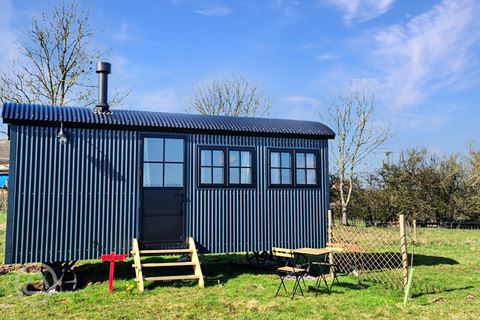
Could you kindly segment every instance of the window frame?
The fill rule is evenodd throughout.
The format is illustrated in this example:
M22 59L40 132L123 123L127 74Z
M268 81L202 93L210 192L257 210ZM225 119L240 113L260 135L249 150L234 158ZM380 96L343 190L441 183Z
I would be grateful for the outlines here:
M228 180L227 183L229 187L238 188L250 188L255 187L256 183L256 161L255 148L249 147L228 147L227 154L227 160L226 167L228 172L227 176ZM241 159L239 161L239 167L232 167L234 168L238 168L240 172L239 179L240 183L230 183L230 151L236 151L240 152L240 158L241 158L241 151L246 152L244 151L250 152L251 158L251 166L249 167L251 170L251 175L252 175L250 183L241 183ZM247 168L246 166L242 168Z
M295 171L294 175L295 179L295 185L298 187L308 188L311 187L315 187L319 185L319 156L318 152L307 151L303 150L297 150L299 149L295 150ZM298 153L303 154L312 154L315 156L314 167L312 168L308 168L307 165L306 156L305 159L305 167L303 168L297 168L297 164L296 159ZM315 173L315 183L313 184L308 184L307 181L308 181L307 176L308 170L312 170L313 169ZM305 173L305 183L297 183L297 170L303 170Z
M196 159L197 167L197 172L196 176L197 182L197 186L200 188L233 188L237 189L246 188L248 189L252 188L256 188L256 147L230 146L222 146L202 145L197 146L197 155ZM201 180L201 152L204 150L219 150L223 151L224 158L223 171L223 180L225 182L221 184L217 183L202 183ZM251 161L252 179L250 184L232 183L229 182L230 174L230 151L249 151L251 155Z
M316 189L321 187L320 180L321 175L320 170L320 151L316 149L300 148L268 148L267 157L267 176L268 182L267 184L268 188L288 188L311 189ZM292 161L291 172L292 184L272 184L271 181L271 152L285 152L290 153ZM297 183L297 168L296 159L297 153L310 153L315 155L315 172L316 184L301 184Z
M225 170L225 164L227 159L226 150L224 147L210 146L202 146L198 148L198 157L197 161L198 165L197 168L197 172L198 186L201 187L223 187L227 184L226 183L227 174ZM210 166L202 166L201 161L201 155L202 151L222 151L223 153L223 166L221 167L223 171L223 183L213 183L213 168L218 168L221 166L214 166L213 163L213 157L212 160L212 165ZM212 183L202 183L201 178L201 171L202 167L208 167L212 169Z
M144 188L161 190L164 189L185 189L187 182L187 166L187 153L186 155L187 150L188 136L183 134L169 133L158 134L156 133L148 133L142 132L139 136L140 141L138 150L140 154L141 161L138 162L139 173L137 181L138 181L142 189ZM165 186L165 171L164 173L165 164L180 164L180 162L165 161L161 161L145 160L144 154L145 150L145 138L163 139L163 152L165 152L165 139L179 139L183 140L183 158L182 162L183 167L182 174L182 186ZM154 163L163 164L162 181L162 186L144 186L144 167L145 163ZM165 160L165 154L163 154L163 160Z
M268 181L268 186L274 188L290 188L294 187L294 182L295 174L294 176L295 165L294 160L295 162L295 156L292 149L275 149L271 148L273 149L268 149L267 156L268 157L267 164L267 169L268 173L267 177ZM291 165L289 169L290 171L290 179L291 183L289 184L279 183L281 184L273 184L272 181L272 171L271 154L274 153L289 153L290 155ZM282 180L281 177L281 173L282 167L278 167L279 170L280 168L280 180ZM281 155L280 158L281 160Z

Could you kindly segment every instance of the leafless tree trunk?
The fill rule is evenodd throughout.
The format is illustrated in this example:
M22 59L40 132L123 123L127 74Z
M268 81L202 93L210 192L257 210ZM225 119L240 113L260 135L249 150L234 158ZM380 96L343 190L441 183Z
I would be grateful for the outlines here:
M246 78L242 76L238 76L229 79L215 80L205 85L201 85L195 88L189 100L189 105L187 110L197 112L201 114L216 115L239 116L264 116L268 114L271 106L271 100L264 92Z
M88 23L89 17L87 12L80 10L76 4L65 5L63 1L60 6L54 8L51 15L43 14L38 17L33 18L31 27L27 29L20 43L21 58L13 62L11 70L0 74L0 100L4 102L8 101L20 103L37 103L61 106L71 104L88 106L94 104L96 87L94 63L101 58L102 54L90 45L95 34ZM125 97L118 97L117 102Z
M374 125L375 117L375 109L377 102L375 94L370 93L358 83L354 83L348 87L346 91L341 93L336 96L329 110L329 114L334 130L337 134L336 139L336 149L334 149L335 160L339 178L339 187L342 211L342 224L348 225L348 209L352 194L354 181L357 175L358 168L366 159L370 154L383 144L390 137L389 128L379 127Z

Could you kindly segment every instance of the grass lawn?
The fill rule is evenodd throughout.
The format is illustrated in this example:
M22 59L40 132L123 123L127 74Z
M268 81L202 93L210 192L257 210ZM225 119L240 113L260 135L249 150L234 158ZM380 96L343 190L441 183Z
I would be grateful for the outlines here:
M221 319L225 318L240 319L332 319L343 318L348 319L369 318L392 319L478 319L480 312L480 231L420 229L418 233L418 243L415 249L416 261L412 297L407 306L403 307L403 293L398 291L369 283L365 283L365 287L358 287L355 277L341 277L341 286L334 286L331 294L323 290L316 298L314 292L307 292L305 297L300 296L292 301L285 297L274 297L279 279L267 270L242 265L243 255L210 255L201 257L203 270L206 277L206 289L201 289L193 284L185 283L148 285L142 295L135 290L127 290L127 286L135 284L131 261L116 266L115 292L107 294L108 278L108 265L93 261L84 261L78 265L77 272L83 283L78 291L25 297L17 292L24 282L39 279L39 275L26 273L22 270L0 274L0 319L29 318L44 319L56 317L82 319L131 319L135 318L150 319ZM0 256L3 260L5 229L5 214L0 212Z

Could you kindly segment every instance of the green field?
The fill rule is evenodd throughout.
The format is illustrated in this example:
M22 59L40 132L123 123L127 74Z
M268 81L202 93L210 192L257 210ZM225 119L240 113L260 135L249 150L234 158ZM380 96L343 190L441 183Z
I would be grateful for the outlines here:
M127 284L134 284L134 273L129 262L117 265L115 291L111 294L107 293L108 279L108 265L93 261L85 261L78 265L78 273L84 282L78 291L25 297L17 292L24 282L40 278L35 274L28 274L21 270L0 275L0 319L36 318L113 319L220 319L224 318L241 319L343 319L370 318L395 319L478 319L480 308L480 231L423 229L418 231L418 243L415 249L417 255L412 296L407 306L403 306L403 292L368 283L363 287L358 286L355 277L341 277L342 285L334 287L330 294L324 290L316 297L314 292L307 292L305 297L300 296L292 301L285 297L273 297L279 280L267 270L249 267L241 263L243 255L211 255L201 257L203 270L206 277L206 289L201 289L190 283L164 284L150 284L143 294L127 289ZM0 213L0 254L3 260L5 229L5 215Z

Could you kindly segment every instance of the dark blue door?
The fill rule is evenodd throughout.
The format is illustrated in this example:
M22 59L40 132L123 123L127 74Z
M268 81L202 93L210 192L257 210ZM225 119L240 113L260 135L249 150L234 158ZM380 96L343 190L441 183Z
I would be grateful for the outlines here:
M142 243L145 247L154 247L160 245L184 242L184 219L183 215L184 201L184 173L185 167L184 144L184 139L180 138L162 137L145 137L143 143L143 191L142 208L143 208L141 237Z

